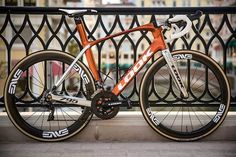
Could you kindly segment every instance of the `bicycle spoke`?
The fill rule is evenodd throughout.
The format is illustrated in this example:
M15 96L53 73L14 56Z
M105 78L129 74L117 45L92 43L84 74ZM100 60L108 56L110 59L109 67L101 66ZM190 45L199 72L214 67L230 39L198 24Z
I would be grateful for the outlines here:
M201 85L196 88L195 86L194 90L197 90L204 85L205 85L205 83ZM208 81L211 81L217 78L212 78Z
M203 126L204 126L200 119L199 118L196 113L193 109L191 106L191 108L194 114L200 123L202 127Z
M180 110L180 106L179 109L172 123L170 128L172 128L174 123L175 122Z
M192 131L194 130L192 120L190 115L190 111L188 106L189 120L190 118L190 120Z
M26 121L33 116L39 111L42 109L39 109L37 110L31 114L31 115L24 119L26 120Z
M63 110L62 111L71 119L73 120L71 121L76 121L76 119L75 119L68 114L68 113Z
M67 128L69 126L67 122L67 119L66 119L62 109L63 108L59 107L61 111L63 117L65 121Z
M190 85L193 80L195 75L195 74L197 70L197 66L194 70L190 83Z
M38 117L34 123L33 122L33 126L37 123L41 116L42 116L43 112L38 116Z
M67 108L77 113L82 114L82 111L78 111L70 107Z
M214 117L210 117L205 111L204 113L204 109L203 111L200 107L198 107L209 119L210 120Z
M165 79L168 83L169 81L170 80L165 77L164 77L159 71L157 76L162 76L160 77L164 78L164 81ZM167 74L169 77L169 73L164 73Z
M182 126L183 128L183 107L180 108L182 108L182 112L181 123L181 133L183 131Z
M42 89L43 89L45 88L39 85L34 83L33 83L32 84Z
M32 80L34 85L35 85L41 88L44 88L44 84L40 82L37 78L32 75L33 80L32 78ZM35 83L34 83L33 79L37 81L37 83L38 81L40 85L39 85ZM41 85L43 86L40 86Z
M46 109L44 109L44 110L43 114L44 112L41 125L41 131L43 128L44 117L45 115Z
M174 107L172 107L172 108L168 113L161 121L161 122L165 122L164 121L169 115L172 111Z
M204 76L204 73L202 73L191 86L192 88L200 79L201 78Z
M37 74L39 79L39 84L40 82L42 86L43 84L43 82L39 74L37 69L36 69L34 65L33 67ZM32 74L32 76L33 76L33 75Z
M60 123L58 115L57 109L55 109L56 113L58 126L59 130L62 129L60 127Z

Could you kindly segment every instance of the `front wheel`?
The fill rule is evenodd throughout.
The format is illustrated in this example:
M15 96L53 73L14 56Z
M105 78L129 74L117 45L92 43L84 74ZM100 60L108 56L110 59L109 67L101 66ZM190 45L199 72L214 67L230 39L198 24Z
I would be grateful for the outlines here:
M64 52L47 50L49 51L43 51L31 54L19 62L12 70L5 84L4 99L7 112L10 119L19 130L26 135L34 139L42 141L59 141L71 137L83 129L89 122L92 116L90 108L86 107L82 107L72 103L72 101L70 104L52 101L46 101L45 96L52 88L55 83L60 79L62 75L73 61L74 57ZM77 97L87 99L89 99L95 90L94 81L89 71L82 62L78 61L63 82L55 92L62 95Z
M216 130L226 117L230 103L230 89L229 84L225 75L221 68L217 63L207 56L199 52L184 50L172 52L172 55L176 63L185 86L189 95L189 98L182 98L179 89L175 85L168 70L167 64L164 58L162 57L155 61L146 72L143 77L140 88L140 104L141 110L147 122L155 131L168 138L179 141L193 141L204 137Z

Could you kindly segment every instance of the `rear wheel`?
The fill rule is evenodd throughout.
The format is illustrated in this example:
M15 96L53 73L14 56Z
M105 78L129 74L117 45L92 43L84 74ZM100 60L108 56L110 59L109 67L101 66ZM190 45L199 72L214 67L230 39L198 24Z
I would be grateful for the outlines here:
M173 81L168 71L167 64L163 57L160 58L152 64L143 77L140 88L140 103L142 112L147 122L155 131L168 138L179 141L190 141L199 139L208 135L214 131L223 121L227 114L230 103L230 88L226 77L219 65L207 56L201 53L193 51L185 51L181 51L173 52L172 55L175 60L181 76L189 94L189 98L182 98L180 92Z
M74 59L71 55L58 51L40 51L42 52L33 53L22 60L14 67L9 76L5 86L4 96L7 113L15 126L26 135L34 139L42 141L58 141L66 139L74 135L83 129L91 119L92 115L90 108L78 106L72 103L68 104L57 102L50 102L45 100L45 96L47 93L70 65ZM69 96L75 96L80 98L89 99L95 90L94 82L92 76L83 63L78 62L62 84L56 91L57 93Z

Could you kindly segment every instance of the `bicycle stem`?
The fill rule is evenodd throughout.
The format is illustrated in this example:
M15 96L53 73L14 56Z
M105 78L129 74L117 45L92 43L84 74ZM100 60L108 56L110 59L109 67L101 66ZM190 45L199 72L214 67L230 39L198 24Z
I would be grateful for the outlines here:
M167 63L168 69L176 85L179 89L183 95L184 98L187 98L188 96L188 94L186 88L184 84L181 76L180 75L177 65L176 65L174 60L169 50L170 49L164 49L166 50L162 50L162 54Z

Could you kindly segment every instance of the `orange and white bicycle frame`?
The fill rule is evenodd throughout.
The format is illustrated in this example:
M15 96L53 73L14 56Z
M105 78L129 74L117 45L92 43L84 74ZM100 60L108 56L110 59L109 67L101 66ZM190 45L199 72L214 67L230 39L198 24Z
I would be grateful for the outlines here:
M78 32L80 36L82 45L84 47L69 67L65 72L58 82L56 83L54 88L57 88L63 81L69 73L69 72L73 67L76 63L82 56L85 52L85 54L89 67L96 82L100 82L102 81L96 65L91 47L105 40L106 40L122 35L137 31L148 31L152 33L154 39L153 40L149 47L145 50L135 63L121 79L115 86L112 90L112 94L113 92L117 97L131 81L142 68L156 52L161 51L160 56L163 55L166 60L167 60L168 66L170 70L171 75L174 77L175 82L178 86L183 94L186 95L186 90L184 86L183 87L183 82L181 78L177 68L171 56L168 48L167 48L165 40L162 33L162 28L160 27L155 27L153 23L151 23L134 28L118 33L93 41L89 41L87 37L83 23L81 18L77 17L76 19L75 17L76 27Z

